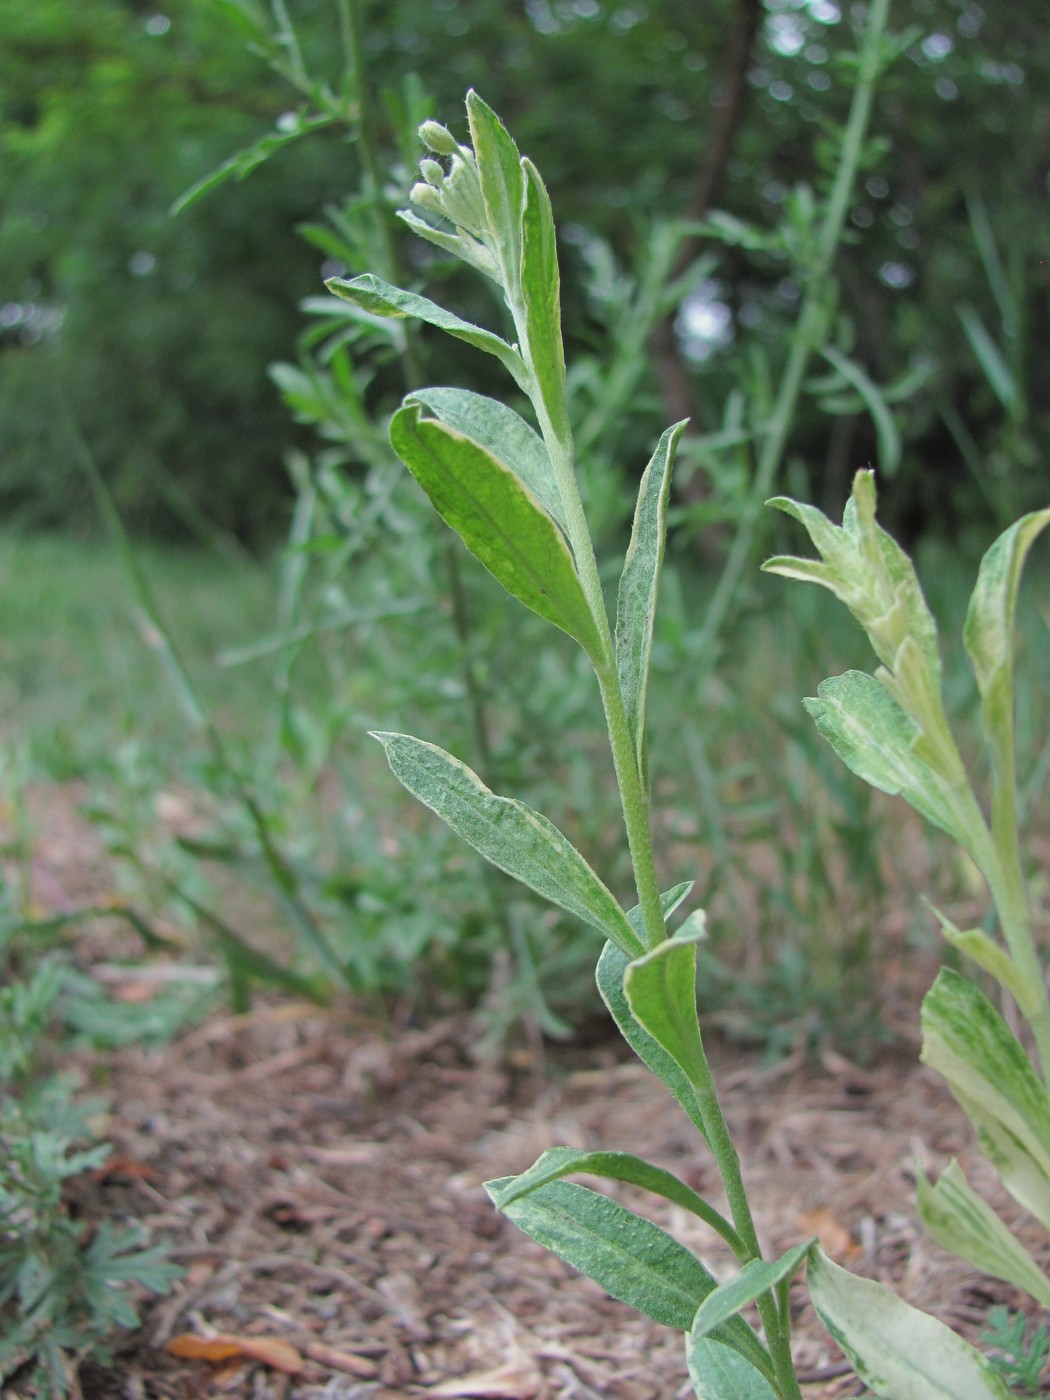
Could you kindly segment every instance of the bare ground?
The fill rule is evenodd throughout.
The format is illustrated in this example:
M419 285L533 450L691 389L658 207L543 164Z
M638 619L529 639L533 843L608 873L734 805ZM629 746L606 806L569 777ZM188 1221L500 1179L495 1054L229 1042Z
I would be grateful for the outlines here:
M689 1395L680 1336L640 1318L525 1238L493 1211L480 1185L487 1178L521 1170L552 1143L634 1150L675 1171L717 1202L715 1173L676 1106L622 1049L606 1043L544 1061L523 1054L506 1069L477 1063L469 1017L380 1029L346 1007L331 1012L275 1003L241 1017L215 1017L161 1051L83 1057L79 1067L112 1104L104 1132L114 1149L107 1167L79 1186L70 1205L88 1224L105 1217L143 1222L187 1271L168 1297L143 1302L141 1331L122 1340L113 1366L82 1369L84 1396L177 1400L219 1395L296 1400L391 1400L395 1396L475 1397L499 1400L654 1400ZM1013 1289L975 1274L925 1240L914 1223L913 1182L918 1163L937 1171L955 1154L978 1185L987 1179L964 1120L938 1079L917 1065L912 1045L867 1070L830 1051L815 1066L796 1058L769 1068L737 1048L715 1044L716 1072L767 1252L816 1235L830 1255L859 1272L894 1283L904 1296L976 1338L992 1303L1021 1304ZM796 1354L808 1400L831 1400L863 1392L798 1290ZM89 840L72 822L38 873L55 906L90 894ZM717 1275L730 1267L720 1243L681 1210L624 1190L621 1195L695 1248ZM216 1335L243 1339L210 1347L214 1359L175 1354ZM56 808L50 826L69 819ZM20 1400L17 1382L4 1395Z

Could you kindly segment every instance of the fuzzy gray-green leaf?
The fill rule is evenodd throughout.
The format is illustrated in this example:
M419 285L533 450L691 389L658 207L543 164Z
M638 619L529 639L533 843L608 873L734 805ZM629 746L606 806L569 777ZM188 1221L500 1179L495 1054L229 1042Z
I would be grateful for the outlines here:
M633 1016L624 989L624 977L631 960L620 947L608 942L597 964L596 979L599 991L622 1035L641 1060L664 1084L702 1136L708 1136L695 1094L688 1078L675 1061Z
M539 435L517 412L498 401L470 391L452 387L434 387L412 391L408 401L422 402L432 414L453 429L471 438L509 466L523 483L537 498L560 527L565 528L562 507L548 452Z
M624 990L632 1016L675 1062L693 1085L702 1082L707 1073L696 1009L696 938L669 938L632 962L625 971Z
M423 418L420 404L409 402L394 415L390 431L391 443L446 522L459 534L468 548L511 595L576 639L593 659L603 657L603 645L563 533L541 503L510 467L480 444L438 420Z
M375 733L398 780L417 798L492 863L570 913L591 924L631 956L641 950L641 942L615 898L565 836L543 816L517 800L494 795L471 769L439 747L403 734Z
M930 1184L922 1171L917 1176L917 1209L924 1227L935 1241L984 1272L1020 1287L1045 1307L1050 1307L1050 1281L1029 1253L998 1216L970 1187L957 1161L953 1159L934 1185Z
M814 1241L811 1239L788 1250L776 1260L752 1259L735 1275L721 1284L700 1306L693 1321L690 1335L698 1341L714 1333L716 1329L752 1302L795 1273Z
M999 789L1004 801L1015 802L1013 764L1013 664L1015 615L1022 572L1027 554L1039 534L1050 522L1050 508L1023 516L998 538L984 555L970 602L964 628L964 640L974 668L982 700L982 716L992 752ZM1012 813L1006 816L1012 825Z
M1020 1042L980 989L958 974L943 968L923 1001L921 1017L923 1036L921 1056L923 1062L939 1072L976 1127L983 1152L996 1168L1010 1194L1050 1229L1050 1109L1042 1086Z
M685 420L664 431L640 484L631 537L618 590L616 625L616 650L617 668L627 719L634 744L639 774L646 782L646 700L659 581L664 552L667 504L676 445L686 424Z
M819 1317L854 1366L860 1379L882 1400L1009 1400L1009 1391L990 1363L942 1322L908 1305L888 1287L852 1274L831 1262L817 1246L812 1246L808 1271L809 1294Z
M458 317L423 296L400 289L370 273L348 280L333 277L325 284L333 294L375 316L401 318L414 317L495 356L504 364L521 388L528 382L525 367L517 351L498 336Z
M746 1358L723 1343L708 1337L695 1341L687 1334L686 1341L686 1354L690 1377L697 1400L777 1400L777 1395L764 1375Z
M555 229L549 198L541 177L528 157L522 158L521 167L525 185L525 199L523 211L520 278L529 355L541 396L556 434L564 441L571 437L565 401L565 362L561 328L560 281Z
M599 1284L607 1293L664 1325L688 1331L699 1303L716 1287L716 1280L692 1253L657 1226L605 1196L574 1184L557 1180L509 1203L502 1212L526 1234ZM743 1319L735 1318L718 1332L719 1339L760 1361L765 1351ZM484 1183L489 1196L496 1203L512 1178L503 1178Z
M495 113L472 89L467 96L466 103L472 143L491 236L496 249L507 290L513 294L520 269L521 225L524 199L523 178L517 146Z
M818 688L818 696L803 701L818 728L850 770L875 787L892 795L901 795L925 817L966 847L969 835L957 818L957 809L936 773L916 755L915 746L921 737L919 728L879 681L864 672L853 671L825 680Z
M602 1151L591 1152L567 1147L553 1147L544 1152L528 1170L509 1180L493 1200L501 1210L512 1201L550 1182L572 1175L585 1173L638 1186L663 1197L700 1218L724 1238L736 1252L743 1251L743 1247L733 1227L694 1191L670 1172L629 1153Z

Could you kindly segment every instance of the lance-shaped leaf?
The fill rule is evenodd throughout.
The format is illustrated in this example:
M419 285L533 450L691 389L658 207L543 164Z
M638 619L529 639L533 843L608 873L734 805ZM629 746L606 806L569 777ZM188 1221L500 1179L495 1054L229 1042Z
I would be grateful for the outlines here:
M524 193L521 160L516 144L494 112L472 89L466 99L468 118L480 185L488 220L489 232L496 250L505 286L512 296L516 289L521 257L521 228Z
M808 1269L808 1283L811 1300L822 1322L854 1366L859 1377L878 1396L888 1400L1009 1400L1009 1390L989 1362L943 1323L905 1303L896 1293L880 1284L855 1276L831 1262L817 1246L812 1246Z
M982 1151L997 1169L1008 1191L1050 1230L1050 1109L1041 1083L1019 1041L983 993L969 981L948 969L942 969L924 1000L921 1015L923 1038L921 1059L940 1074L977 1129Z
M734 1276L718 1286L699 1307L693 1321L690 1335L697 1342L711 1335L724 1323L738 1314L745 1307L795 1273L814 1241L809 1240L788 1250L777 1260L752 1259Z
M1019 1242L1000 1218L970 1187L957 1161L953 1159L933 1186L921 1171L917 1178L917 1208L924 1227L935 1241L984 1272L1021 1287L1045 1307L1050 1307L1050 1282L1027 1249Z
M1014 629L1018 592L1025 559L1034 541L1050 521L1050 508L1021 517L995 541L983 558L969 606L963 635L975 672L982 701L982 715L991 750L997 781L996 830L1005 826L1012 831L1015 821L1013 682ZM1005 804L1006 810L999 810L999 804Z
M657 597L665 544L667 503L676 445L686 424L684 420L668 429L662 436L641 480L631 537L618 590L616 626L616 657L619 680L640 776L646 782L646 700Z
M411 736L393 733L372 734L383 745L391 769L402 784L490 862L562 908L595 927L631 956L642 949L641 942L616 900L568 839L547 819L518 800L494 795L471 769L444 750Z
M606 1292L661 1324L688 1331L699 1304L718 1284L697 1257L659 1227L603 1195L574 1184L558 1180L508 1204L503 1213L526 1234L599 1284ZM718 1339L740 1351L758 1366L767 1365L765 1349L749 1326L736 1317L717 1332ZM485 1182L485 1189L495 1202L512 1177Z
M501 1211L511 1202L548 1183L572 1175L585 1173L638 1186L671 1201L700 1218L727 1241L739 1258L743 1253L743 1246L735 1230L727 1220L674 1174L633 1155L621 1152L599 1151L589 1152L568 1147L553 1147L544 1152L531 1167L516 1177L507 1179L498 1196L493 1195L494 1202Z
M938 920L946 940L995 978L1013 998L1026 1016L1038 1006L1038 991L1032 988L1010 956L1008 951L979 929L960 930L946 915L924 897L924 902Z
M471 438L508 465L564 530L565 526L559 493L547 449L536 431L515 411L496 400L459 388L435 387L412 391L409 400L422 402L432 414L450 427Z
M624 991L632 1016L675 1062L692 1085L700 1084L707 1080L709 1073L702 1045L696 1006L696 947L699 935L685 938L673 937L635 959L627 968L624 977Z
M695 1341L687 1334L686 1341L686 1354L690 1377L697 1400L778 1400L777 1394L761 1371L736 1351L709 1337Z
M597 663L603 656L603 645L564 535L542 504L507 465L470 438L435 419L424 418L419 404L409 403L393 416L390 433L392 446L410 470L444 520L460 535L467 547L513 597L576 639Z
M556 433L561 441L572 441L565 400L565 364L561 329L560 280L555 229L549 197L539 173L527 156L521 163L525 184L525 201L523 213L520 278L528 353L543 403Z
M863 672L851 671L820 683L817 697L803 701L819 729L848 768L873 786L892 795L902 795L920 813L967 848L970 844L967 828L959 821L959 800L914 750L921 737L919 728L878 680Z
M350 280L335 278L327 280L326 285L333 294L351 303L371 315L390 318L416 318L493 355L503 363L521 389L527 388L528 376L518 351L495 334L461 319L423 296L400 289L371 274L366 274Z
M631 959L619 948L609 941L605 946L596 969L596 980L600 994L622 1035L641 1060L664 1084L705 1140L707 1133L694 1091L688 1078L675 1061L637 1021L631 1011L624 989L624 978ZM634 923L636 932L641 939L640 915ZM671 911L665 908L665 916Z
M830 345L819 351L856 392L870 413L875 428L879 451L878 462L881 472L887 477L895 475L901 459L901 442L892 414L882 392L858 364Z

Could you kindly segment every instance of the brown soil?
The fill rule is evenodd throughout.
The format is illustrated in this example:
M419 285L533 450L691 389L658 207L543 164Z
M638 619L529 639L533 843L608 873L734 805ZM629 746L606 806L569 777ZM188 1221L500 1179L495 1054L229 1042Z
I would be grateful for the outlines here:
M460 1017L383 1032L349 1012L275 1003L241 1017L217 1016L159 1052L136 1049L81 1060L85 1076L113 1105L104 1131L114 1150L108 1166L77 1190L71 1205L88 1223L105 1217L143 1223L187 1271L168 1297L143 1300L141 1331L123 1340L112 1367L85 1366L80 1374L84 1396L175 1400L219 1396L309 1400L384 1400L412 1396L521 1400L661 1400L690 1395L679 1336L641 1318L525 1238L491 1208L482 1181L522 1169L550 1144L633 1150L677 1171L695 1188L716 1198L715 1173L677 1107L622 1048L607 1044L542 1062L523 1054L507 1069L476 1063L472 1022ZM987 1180L963 1118L938 1079L917 1066L912 1048L865 1070L830 1052L815 1066L798 1058L770 1067L730 1046L715 1046L717 1075L767 1252L816 1234L829 1254L856 1271L892 1282L903 1295L975 1338L993 1302L1021 1305L1015 1290L975 1274L926 1241L915 1225L912 1184L918 1163L937 1171L954 1153L979 1186ZM798 1291L796 1353L808 1400L830 1400L863 1392ZM260 1360L242 1354L212 1361L173 1355L168 1344L185 1335L279 1339L295 1348ZM720 1243L682 1211L625 1190L621 1194L698 1251L717 1275L730 1267ZM4 1395L21 1400L17 1382Z

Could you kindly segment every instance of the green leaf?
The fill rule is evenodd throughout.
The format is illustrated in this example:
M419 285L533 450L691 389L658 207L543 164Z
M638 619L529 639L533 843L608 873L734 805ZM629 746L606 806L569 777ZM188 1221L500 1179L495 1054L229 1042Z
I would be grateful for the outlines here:
M621 1152L599 1151L590 1152L567 1147L553 1147L544 1152L532 1167L508 1181L494 1201L501 1211L511 1202L548 1183L578 1173L585 1173L638 1186L675 1203L704 1221L727 1241L737 1255L744 1252L740 1240L730 1223L676 1176L633 1155Z
M878 464L882 473L888 477L896 473L901 457L901 442L892 415L881 392L865 372L853 361L831 346L825 346L820 352L838 372L856 391L868 409L875 427L879 451Z
M572 554L557 524L509 466L470 438L435 419L424 419L419 404L408 403L393 416L390 433L392 446L411 471L443 519L460 535L467 547L513 597L576 639L597 663L603 656L602 641L578 576Z
M1019 1041L980 989L958 974L943 968L923 1001L921 1017L923 1036L921 1060L944 1077L948 1086L977 1129L982 1151L999 1173L1008 1191L1050 1230L1050 1110L1043 1087Z
M496 400L463 389L435 387L412 391L407 401L420 401L437 418L453 429L471 438L508 465L521 481L537 498L562 529L565 525L560 497L547 449L534 429L515 411Z
M505 286L511 294L516 290L521 260L521 228L524 199L524 180L517 146L497 116L472 89L466 99L468 119L479 179L491 234L495 244Z
M525 317L525 334L529 358L545 408L557 435L563 441L572 441L565 399L565 366L561 327L560 280L555 229L549 197L539 173L527 157L520 163L525 182L525 201L523 214L520 281Z
M698 1306L716 1286L716 1280L691 1252L660 1228L607 1197L577 1185L558 1180L510 1203L502 1212L526 1234L599 1284L607 1293L661 1324L688 1331ZM717 1338L763 1365L766 1351L743 1319L735 1318L720 1330ZM512 1178L502 1178L485 1183L485 1188L494 1203Z
M804 1243L793 1247L775 1261L752 1259L734 1276L722 1284L704 1300L698 1309L692 1324L691 1335L696 1342L711 1335L719 1327L760 1296L773 1289L783 1280L791 1277L800 1265L814 1241L809 1240Z
M509 371L520 388L525 389L528 379L524 364L516 350L498 336L459 318L425 297L398 288L371 273L348 280L332 277L325 284L332 293L371 315L390 318L416 318L495 356Z
M1020 399L1017 383L1001 351L992 338L978 312L967 303L956 308L968 340L990 386L1005 410L1013 415L1017 410Z
M564 835L544 817L517 800L494 795L470 768L442 749L410 736L393 733L372 733L383 746L392 771L408 791L445 821L449 826L493 864L554 903L598 929L631 957L644 946L614 897Z
M241 182L279 150L302 137L332 124L336 119L333 114L311 113L295 113L295 126L288 129L269 132L247 147L238 151L183 193L171 206L170 215L176 216L205 195L230 180Z
M627 968L624 977L624 992L633 1017L677 1064L691 1084L702 1083L709 1075L702 1045L696 1007L696 948L698 935L686 938L670 938L634 960Z
M878 1396L888 1400L1010 1400L1007 1387L989 1362L940 1321L911 1307L885 1286L852 1274L831 1262L816 1245L811 1248L808 1276L809 1294L820 1319L854 1366L860 1379Z
M864 672L851 671L820 683L817 696L803 702L821 732L845 764L862 779L884 792L905 797L921 814L968 848L968 832L958 819L953 796L930 767L914 752L922 731L879 681Z
M596 969L596 979L599 991L622 1035L641 1060L665 1085L693 1124L706 1140L707 1133L694 1091L688 1078L675 1061L639 1023L632 1014L624 990L624 978L631 958L611 942L606 944Z
M1034 541L1050 521L1050 508L1026 515L1009 527L992 545L983 558L970 602L964 627L964 640L975 671L982 702L982 717L990 745L997 782L996 830L1013 830L1015 794L1014 756L1013 675L1014 632L1017 600L1025 560Z
M664 431L640 484L631 537L618 590L616 628L616 657L619 680L639 771L644 784L647 780L646 729L646 700L658 588L665 544L667 504L676 445L686 424L685 420Z
M996 979L1011 995L1026 1015L1038 1007L1038 991L1030 986L1005 948L996 943L980 929L960 930L948 917L928 900L924 898L924 902L937 919L946 940Z
M970 1187L957 1161L953 1159L933 1186L921 1171L917 1178L917 1205L920 1218L929 1235L938 1243L986 1273L1016 1285L1045 1307L1050 1307L1050 1281L1029 1253L998 1216Z
M686 1354L690 1377L697 1400L778 1400L777 1394L761 1371L739 1353L720 1342L707 1337L697 1341L686 1335Z

